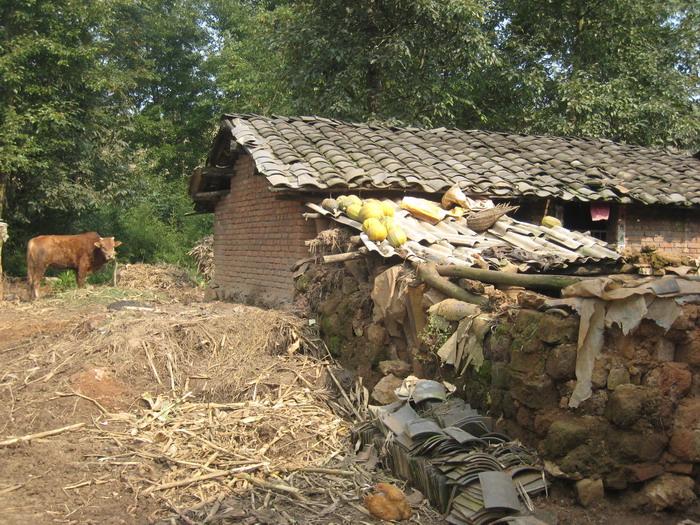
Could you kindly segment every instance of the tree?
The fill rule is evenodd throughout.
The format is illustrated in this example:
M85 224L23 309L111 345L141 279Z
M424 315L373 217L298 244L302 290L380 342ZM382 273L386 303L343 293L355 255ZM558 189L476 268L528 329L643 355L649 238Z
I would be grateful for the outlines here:
M700 113L698 104L700 93L700 68L698 38L700 31L700 7L693 1L625 0L588 1L584 0L500 0L490 20L501 61L499 70L489 72L490 81L485 84L486 91L497 94L491 104L501 113L491 112L489 119L497 129L518 129L526 132L590 136L643 145L700 148Z

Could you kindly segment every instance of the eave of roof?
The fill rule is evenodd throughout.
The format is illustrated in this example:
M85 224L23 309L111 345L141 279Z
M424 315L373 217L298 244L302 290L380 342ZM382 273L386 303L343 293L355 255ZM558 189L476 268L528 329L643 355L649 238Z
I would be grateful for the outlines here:
M442 193L457 182L469 195L496 198L553 198L571 201L602 201L689 206L700 206L700 160L690 156L601 140L565 137L532 136L474 130L402 128L368 124L356 124L318 117L268 117L226 114L208 162L211 166L229 162L237 152L244 151L252 156L258 172L266 177L273 189L297 191L390 190Z

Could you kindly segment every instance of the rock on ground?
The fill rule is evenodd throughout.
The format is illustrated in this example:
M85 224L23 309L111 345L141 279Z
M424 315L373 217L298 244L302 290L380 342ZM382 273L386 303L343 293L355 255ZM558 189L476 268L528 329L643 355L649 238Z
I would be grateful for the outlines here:
M389 374L381 379L375 386L371 394L373 399L383 405L391 403L398 400L398 399L394 391L401 386L403 380L391 374Z
M693 489L694 485L694 481L691 477L672 474L665 474L660 477L646 484L642 491L643 505L657 511L668 509L678 510L689 506L695 501L696 497Z

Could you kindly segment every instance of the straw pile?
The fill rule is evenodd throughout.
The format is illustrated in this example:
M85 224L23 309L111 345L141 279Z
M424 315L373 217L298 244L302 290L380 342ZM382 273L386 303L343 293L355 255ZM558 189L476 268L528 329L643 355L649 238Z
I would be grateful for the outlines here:
M129 485L136 499L130 512L139 513L141 509L158 507L158 511L143 521L168 523L221 523L229 519L268 523L261 518L267 511L279 523L360 523L368 521L361 497L376 481L398 482L356 462L349 437L351 425L343 415L359 415L369 399L366 389L341 388L345 383L304 321L288 314L239 305L215 303L143 305L142 310L117 310L80 304L81 318L67 310L65 302L49 301L19 305L10 312L18 318L36 317L38 330L19 347L0 347L2 353L15 352L0 376L0 383L14 391L37 388L37 400L79 396L101 412L75 433L75 438L105 445L95 464L107 469L104 476L119 472L119 479ZM113 400L82 390L73 378L84 377L86 368L107 370L121 389L123 399ZM435 516L426 507L418 515ZM26 405L33 409L42 403Z
M214 242L213 235L208 235L199 240L195 245L188 253L189 256L193 257L197 265L198 271L207 281L210 281L213 276L214 270L214 250L213 252Z
M120 265L118 271L118 286L124 288L135 289L166 290L174 288L193 288L193 282L184 270L174 265L168 264L145 264L138 263L132 264Z

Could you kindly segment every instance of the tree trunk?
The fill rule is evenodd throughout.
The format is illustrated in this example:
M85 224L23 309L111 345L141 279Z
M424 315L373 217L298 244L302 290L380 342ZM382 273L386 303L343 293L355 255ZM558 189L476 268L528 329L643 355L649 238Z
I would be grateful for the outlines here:
M7 175L0 173L0 223L3 223L4 212L6 191L6 187ZM4 240L4 228L0 228L0 303L4 298L4 275L2 261L2 255Z
M433 263L423 263L416 266L418 276L424 282L433 288L445 294L450 297L469 303L478 305L483 307L489 303L488 299L483 296L473 294L467 291L445 278L440 276Z
M554 289L558 290L581 281L583 279L579 277L558 275L536 274L518 274L473 268L465 265L437 265L436 270L439 275L447 277L459 277L477 280L487 283L514 286L519 286L527 288L539 288Z

